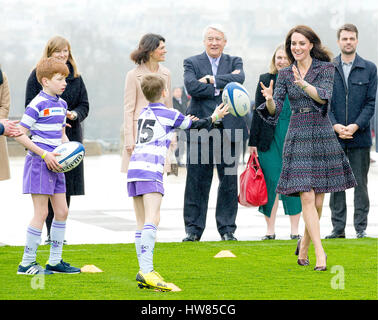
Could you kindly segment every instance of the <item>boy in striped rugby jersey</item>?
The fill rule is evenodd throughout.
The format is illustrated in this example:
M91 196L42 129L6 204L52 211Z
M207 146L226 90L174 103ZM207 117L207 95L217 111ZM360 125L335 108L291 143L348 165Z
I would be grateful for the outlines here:
M60 166L55 157L58 154L51 152L60 144L68 141L65 131L67 111L67 103L59 97L65 89L66 85L65 79L69 73L67 66L55 58L48 58L40 60L36 70L37 78L43 88L27 107L19 124L19 129L23 134L15 139L28 149L25 161L23 179L23 194L31 194L34 207L34 215L27 229L26 243L22 260L18 268L17 274L27 274L80 273L80 269L71 266L62 260L62 250L66 226L68 211L65 194L65 178L64 173L57 173L50 170L59 170ZM51 241L50 255L45 270L36 261L37 249L41 241L42 228L48 212L48 201L49 197L53 206L55 214L51 230ZM26 135L29 130L31 134L31 139Z
M168 291L173 290L153 268L153 252L155 244L157 227L160 219L160 205L164 194L163 181L163 170L166 156L175 128L184 129L198 129L210 127L213 122L224 117L228 112L228 106L219 105L211 116L204 119L199 119L189 115L185 116L175 109L168 109L163 103L168 93L164 79L157 74L148 74L143 77L141 83L142 91L149 103L141 112L138 119L138 129L137 140L130 161L127 177L128 196L133 197L133 201L137 224L137 230L135 234L135 244L140 269L136 277L139 288L150 288Z

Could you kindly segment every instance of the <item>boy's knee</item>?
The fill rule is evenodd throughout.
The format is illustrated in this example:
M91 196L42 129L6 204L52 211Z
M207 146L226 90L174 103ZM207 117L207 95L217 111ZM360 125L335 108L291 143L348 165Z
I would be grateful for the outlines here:
M68 208L66 208L62 209L56 210L56 212L54 212L54 218L55 220L64 221L67 219L68 215Z
M40 215L41 218L44 222L47 218L48 214L48 209L44 210L42 210L39 215Z

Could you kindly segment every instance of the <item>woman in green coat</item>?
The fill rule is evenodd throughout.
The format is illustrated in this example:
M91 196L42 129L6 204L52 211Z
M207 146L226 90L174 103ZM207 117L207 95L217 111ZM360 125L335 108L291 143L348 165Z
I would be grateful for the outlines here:
M259 211L264 214L267 224L267 230L266 235L261 239L266 240L275 239L275 223L279 200L282 200L282 202L285 214L290 216L291 230L290 239L299 239L298 227L300 216L302 209L299 197L290 197L276 194L276 190L282 167L282 157L283 147L287 130L289 125L291 114L290 105L287 96L276 127L271 126L262 120L256 113L256 108L261 104L265 102L265 99L261 92L261 81L267 88L273 79L273 87L276 81L277 75L279 70L289 65L284 46L282 43L275 51L271 63L269 73L260 75L255 96L255 108L254 108L249 140L250 153L257 153L259 157L259 161L263 171L267 187L268 195L268 204L259 207Z

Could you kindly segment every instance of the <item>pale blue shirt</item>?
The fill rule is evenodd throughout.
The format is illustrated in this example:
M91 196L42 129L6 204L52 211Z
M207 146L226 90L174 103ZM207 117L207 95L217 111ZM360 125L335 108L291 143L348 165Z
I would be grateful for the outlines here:
M214 76L217 74L217 70L219 65L219 63L221 56L220 56L217 58L213 58L211 57L206 53L210 62L210 63L212 67L212 71ZM216 82L214 77L214 83L215 91L214 95L217 96L220 94L220 89L217 89L216 86Z
M344 75L345 81L348 88L348 78L353 64L354 60L348 63L343 62L345 61L341 61L342 63L342 67Z

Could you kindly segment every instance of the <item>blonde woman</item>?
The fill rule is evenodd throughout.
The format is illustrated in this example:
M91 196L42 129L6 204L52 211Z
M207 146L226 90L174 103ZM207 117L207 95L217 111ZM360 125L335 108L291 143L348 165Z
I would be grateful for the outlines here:
M72 53L70 43L64 38L60 36L53 36L47 43L43 51L42 58L54 57L66 64L69 70L69 76L66 78L67 86L61 97L68 103L67 121L68 125L66 129L66 133L69 140L83 142L83 133L81 123L88 115L89 109L89 103L86 88L83 80L78 70L77 65ZM65 174L66 182L66 193L67 205L70 205L71 196L78 195L84 195L84 166L82 162L79 166ZM32 99L42 90L42 88L36 77L36 70L34 69L30 75L27 82L25 103L25 107L29 104ZM52 220L54 215L50 201L49 204L49 213L46 222L48 233L47 245L50 241L50 232Z

